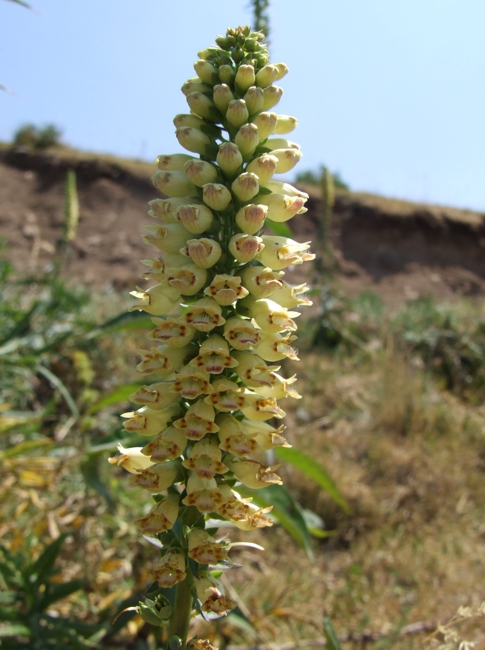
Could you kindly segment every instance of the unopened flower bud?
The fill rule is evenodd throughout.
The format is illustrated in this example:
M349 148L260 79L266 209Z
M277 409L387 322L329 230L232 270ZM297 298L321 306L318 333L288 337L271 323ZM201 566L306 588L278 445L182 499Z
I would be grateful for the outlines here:
M231 185L231 190L241 202L248 202L259 193L259 185L258 178L254 173L246 172L239 175Z
M292 132L296 128L298 124L298 120L294 117L286 115L277 115L277 124L274 133L282 135Z
M189 151L210 157L209 154L213 146L210 138L206 135L196 128L188 127L182 127L176 129L176 136L181 146Z
M225 185L213 183L209 183L203 186L203 199L205 204L215 211L223 211L228 207L232 199L231 193L225 186Z
M230 102L227 109L226 114L226 119L232 126L239 127L243 124L247 122L249 116L249 112L246 105L245 101L242 99L235 99Z
M256 75L256 85L261 88L265 88L269 86L278 79L279 70L275 65L269 64L262 67Z
M253 119L252 123L258 127L258 132L260 141L266 140L269 136L273 134L276 127L277 121L277 114L269 112L263 112Z
M224 64L219 67L219 77L220 81L227 84L231 84L235 77L236 73L231 65Z
M262 227L268 212L268 207L263 205L253 204L249 204L239 209L236 215L235 220L237 224L243 233L250 234L252 235L258 232Z
M243 158L236 144L229 142L225 142L219 146L219 150L216 159L218 165L227 176L231 177L237 174L243 162Z
M255 83L255 73L253 65L246 65L244 64L239 66L235 78L235 84L244 92L251 86Z
M152 179L153 184L161 191L169 197L182 197L194 195L196 194L196 189L194 185L183 171L158 171L153 174Z
M303 199L308 200L309 196L307 193L300 190L288 183L281 181L270 180L263 186L269 190L273 193L277 193L284 194L288 196L305 198Z
M213 165L205 161L192 159L185 164L184 169L185 172L190 181L197 187L201 187L206 184L215 181L218 176L218 171Z
M273 151L275 150L292 148L293 149L300 150L300 146L295 142L289 141L283 138L270 138L266 141L265 146Z
M186 96L193 92L208 93L212 90L211 86L201 82L199 78L195 77L185 82L181 88L182 92Z
M215 105L223 115L227 110L229 104L234 98L233 94L230 88L227 84L219 84L214 86L213 95L213 100Z
M220 137L221 131L220 127L203 119L197 115L193 114L179 114L174 118L173 122L176 128L190 127L196 129L209 136L216 138Z
M241 126L234 139L235 143L238 147L241 153L246 160L250 157L258 145L260 140L259 139L258 129L256 125L252 123L246 123Z
M281 80L288 72L288 67L283 63L274 63L276 64L272 64L278 69L278 75L275 80Z
M247 263L253 260L257 254L261 252L263 246L261 237L247 234L236 234L229 240L229 250L237 261L241 263Z
M243 98L249 111L249 115L253 115L261 111L263 107L264 99L264 94L262 89L255 86L251 86L247 91Z
M273 176L277 172L278 158L272 154L265 153L252 160L246 167L246 171L254 173L258 176L260 186L264 186Z
M211 99L205 95L197 92L193 92L186 96L188 105L192 111L201 117L217 123L221 120L221 115Z
M187 154L173 154L171 155L161 155L157 157L156 161L158 168L162 171L184 171L184 164L194 159Z
M302 154L300 150L293 148L284 148L280 149L274 149L271 153L277 160L276 173L285 173L289 171L294 168L301 158Z
M175 213L176 217L184 226L186 230L193 234L201 234L210 228L214 220L213 212L206 205L194 205L193 204L180 206Z
M263 110L267 111L279 103L283 93L283 89L281 87L272 85L264 89Z
M194 263L201 268L209 268L216 264L222 254L222 250L220 244L214 240L206 238L202 238L200 239L191 239L187 241L187 245L185 249L183 249L183 254L190 256Z
M217 68L209 62L203 59L201 59L194 63L194 68L196 73L199 78L203 83L208 84L212 86L217 83L219 78L218 75Z

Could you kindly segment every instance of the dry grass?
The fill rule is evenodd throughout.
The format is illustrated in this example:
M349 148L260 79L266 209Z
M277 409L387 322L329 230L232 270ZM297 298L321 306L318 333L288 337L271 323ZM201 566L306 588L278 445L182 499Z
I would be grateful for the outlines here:
M439 388L414 357L409 357L383 337L384 345L352 354L301 353L306 361L286 370L298 372L302 399L286 404L288 437L293 444L325 466L351 506L347 515L324 493L292 467L282 468L285 482L304 507L311 509L323 519L330 534L326 540L315 540L315 561L309 560L280 527L252 534L231 531L231 539L250 539L265 546L266 551L234 550L233 559L243 566L224 575L256 630L256 639L226 620L212 625L196 622L193 629L221 644L281 643L323 638L323 615L331 619L347 650L362 648L408 650L431 646L425 641L426 633L400 635L402 627L422 621L432 626L449 619L463 605L477 607L485 598L483 558L485 553L485 437L483 433L485 410L478 399L472 405ZM0 535L12 549L21 548L28 530L34 533L32 554L61 531L71 532L62 559L62 579L84 578L87 589L60 605L61 610L90 621L116 612L122 599L147 587L150 565L156 561L154 549L139 537L132 523L144 507L145 496L127 487L123 471L115 472L101 461L101 474L119 504L116 512L84 485L75 456L55 462L39 459L33 469L16 462L4 466L1 498ZM137 338L108 338L99 348L93 370L99 376L117 374L122 381L132 381L137 348L144 342L144 331ZM122 635L121 644L149 634L141 619L133 619ZM91 422L101 441L123 406ZM480 619L472 619L459 633L475 641L485 636Z

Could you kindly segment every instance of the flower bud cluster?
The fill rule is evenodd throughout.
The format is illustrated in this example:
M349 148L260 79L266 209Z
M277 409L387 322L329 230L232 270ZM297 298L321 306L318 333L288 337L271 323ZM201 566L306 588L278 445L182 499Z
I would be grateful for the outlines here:
M260 462L264 452L288 444L282 435L284 426L274 427L269 421L286 415L276 401L288 397L300 397L293 387L294 379L280 375L280 360L298 358L293 346L297 306L312 304L304 296L306 285L292 286L283 280L284 268L315 258L308 251L309 245L265 232L266 221L284 222L305 211L306 194L272 176L291 170L301 157L299 146L281 137L295 129L297 119L271 111L280 100L283 90L275 84L288 72L284 63L270 64L262 33L251 33L249 28L236 28L216 40L217 44L200 53L194 67L196 75L182 86L190 112L175 116L176 137L188 154L161 155L152 182L167 197L150 201L150 214L157 220L143 240L159 249L160 255L142 262L149 269L141 276L156 283L148 289L131 292L136 299L132 309L151 313L155 327L150 334L151 348L142 351L138 369L149 381L130 397L140 408L126 415L125 430L150 438L145 446L120 450L120 455L110 460L131 472L131 482L157 496L155 505L135 523L143 534L157 537L163 542L162 559L153 576L161 587L169 587L186 579L189 559L201 565L193 587L203 610L222 614L235 606L209 572L209 566L228 562L228 541L218 541L203 529L206 518L217 516L246 531L271 525L268 508L258 508L237 492L237 483L256 489L281 482L275 468ZM170 532L180 517L184 524L184 539Z

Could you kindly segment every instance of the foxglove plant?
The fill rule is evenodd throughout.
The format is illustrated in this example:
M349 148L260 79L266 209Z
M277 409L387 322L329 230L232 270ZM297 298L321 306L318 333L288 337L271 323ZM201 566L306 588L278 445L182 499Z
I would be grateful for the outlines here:
M284 91L274 83L285 77L288 68L282 63L270 64L262 33L239 27L216 39L216 45L200 52L194 67L197 75L181 86L191 112L175 116L176 138L188 152L159 156L152 183L168 198L151 200L149 214L156 219L143 240L161 250L160 256L141 261L148 268L142 277L155 282L149 289L132 292L138 302L131 309L144 311L153 316L152 344L141 352L140 373L158 380L139 389L130 399L141 408L126 414L125 430L150 438L144 447L124 449L111 461L132 473L131 483L150 492L155 502L147 514L136 521L139 531L161 547L161 559L152 576L160 588L137 609L147 622L168 625L168 636L185 648L190 617L195 612L223 615L236 606L211 572L212 568L230 565L228 538L214 538L215 520L225 520L245 531L272 525L268 508L259 508L238 493L238 484L255 489L282 483L274 468L261 462L265 452L288 444L282 434L284 426L274 426L268 421L285 416L277 400L299 396L293 387L294 379L278 374L281 359L298 359L294 348L296 307L311 304L304 296L306 285L293 286L284 281L284 268L315 258L308 252L309 244L266 233L265 224L282 223L305 211L306 194L272 176L290 171L301 158L300 146L284 138L297 126L296 118L271 112ZM170 601L162 590L174 587L175 594Z

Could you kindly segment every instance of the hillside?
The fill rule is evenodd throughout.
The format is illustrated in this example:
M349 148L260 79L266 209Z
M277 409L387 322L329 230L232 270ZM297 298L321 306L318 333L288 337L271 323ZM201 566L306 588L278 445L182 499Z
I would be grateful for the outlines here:
M7 242L7 255L15 267L24 270L48 265L54 255L56 242L62 234L63 218L63 185L67 169L76 170L81 210L81 216L69 272L73 278L85 284L99 286L111 285L116 289L124 289L139 283L140 259L147 256L147 246L140 240L144 225L150 221L146 213L146 202L158 195L149 178L155 167L144 163L63 150L41 154L3 147L0 151L0 234ZM431 293L448 299L455 294L476 295L485 291L485 214L451 208L418 204L354 192L337 194L332 224L333 271L343 291L353 295L366 288L377 292L389 303L394 304ZM320 197L317 188L302 187L311 194L308 213L289 223L297 239L314 240L321 212Z

